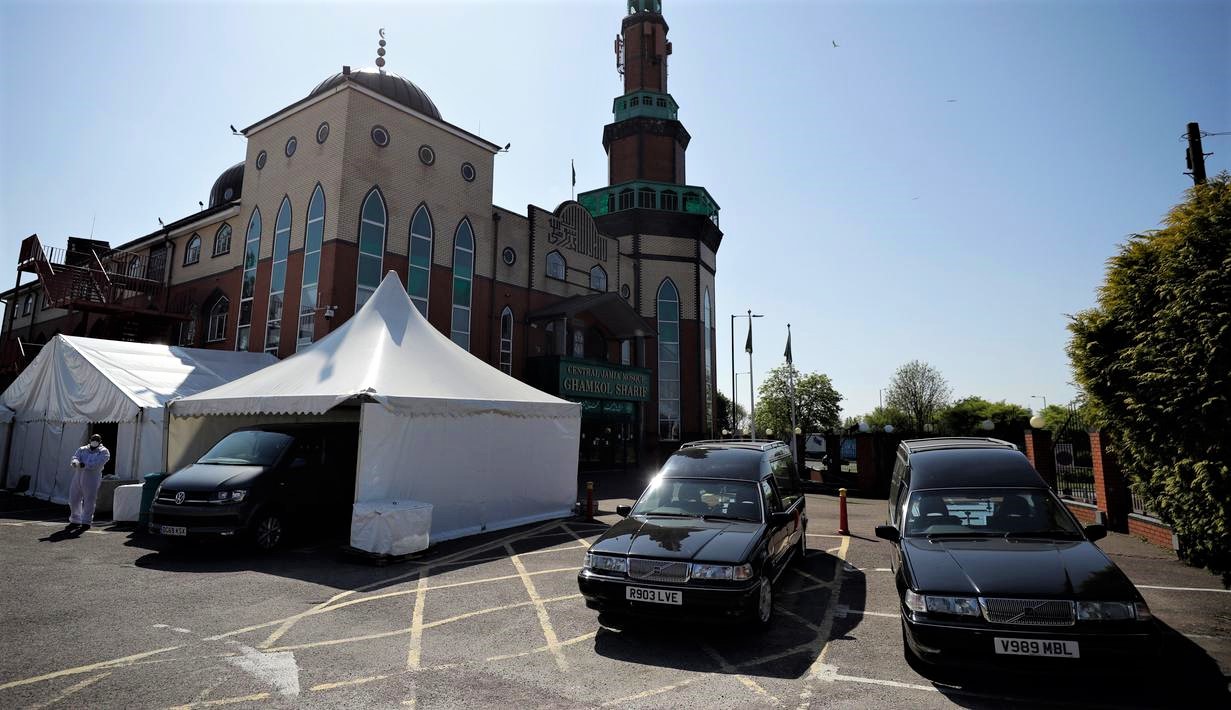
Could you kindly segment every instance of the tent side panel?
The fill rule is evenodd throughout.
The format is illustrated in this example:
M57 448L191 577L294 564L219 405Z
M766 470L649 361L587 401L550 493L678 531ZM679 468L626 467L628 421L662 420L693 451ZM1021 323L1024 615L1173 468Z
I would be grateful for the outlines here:
M115 442L104 442L108 447L115 462L114 469L115 474L118 478L127 480L134 478L134 465L139 444L139 428L140 420L124 422L118 424Z
M432 542L569 515L576 496L579 415L559 418L513 417L492 413L461 417L443 416L409 417L389 412L380 405L364 405L356 501L411 500L433 504L431 535Z
M222 415L195 417L178 417L171 413L167 441L167 472L173 472L194 462L229 432L245 427L260 425L297 423L359 422L359 408L338 408L320 415Z
M0 487L6 488L11 487L8 476L9 448L9 438L13 431L13 423L0 423Z
M164 429L166 421L166 410L162 408L145 408L138 423L137 435L139 444L131 470L131 475L125 476L116 471L118 477L134 479L140 482L145 474L166 471L164 452Z
M41 438L38 447L39 454L35 468L37 472L35 479L36 483L32 487L36 497L57 502L67 502L67 488L62 492L60 500L56 500L57 474L60 467L68 468L68 457L61 457L61 443L64 427L62 422L43 422L40 432Z
M29 447L29 430L35 423L24 421L14 421L9 454L8 477L8 487L15 487L23 476L30 475L32 484L34 476L31 471L27 470L27 461L34 460L37 453L37 449L32 456L25 454Z

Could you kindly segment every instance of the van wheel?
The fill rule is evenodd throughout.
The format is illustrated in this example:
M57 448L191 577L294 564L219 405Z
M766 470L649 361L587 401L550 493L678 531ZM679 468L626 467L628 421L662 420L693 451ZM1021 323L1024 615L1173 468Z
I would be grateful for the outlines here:
M277 548L283 540L285 533L285 528L281 516L276 512L262 512L257 515L252 526L252 538L255 545L261 551L271 551Z

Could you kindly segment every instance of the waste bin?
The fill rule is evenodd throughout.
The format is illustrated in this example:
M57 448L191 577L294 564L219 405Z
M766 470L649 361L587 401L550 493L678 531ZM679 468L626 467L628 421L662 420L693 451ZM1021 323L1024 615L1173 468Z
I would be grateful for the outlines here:
M149 510L154 500L155 494L162 481L171 474L164 472L157 472L145 474L142 492L140 510L138 522L141 529L145 529L149 522Z

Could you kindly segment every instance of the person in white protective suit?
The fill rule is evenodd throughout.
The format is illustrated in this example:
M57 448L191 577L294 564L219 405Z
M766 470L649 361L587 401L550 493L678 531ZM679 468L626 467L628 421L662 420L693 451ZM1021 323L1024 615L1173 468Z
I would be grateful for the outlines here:
M90 437L88 444L79 448L71 459L70 464L75 470L69 493L70 523L64 531L71 534L82 534L91 527L98 492L101 482L103 468L110 459L110 453L106 447L102 445L101 438L97 433Z

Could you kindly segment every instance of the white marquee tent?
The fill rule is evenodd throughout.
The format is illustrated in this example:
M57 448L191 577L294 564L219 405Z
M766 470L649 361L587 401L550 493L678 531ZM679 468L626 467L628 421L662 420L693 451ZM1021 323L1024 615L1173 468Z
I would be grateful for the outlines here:
M7 485L14 486L22 475L30 475L29 495L61 503L66 502L72 473L68 463L74 451L86 441L92 425L116 424L115 440L104 442L113 455L115 475L122 480L133 480L146 473L164 471L165 405L172 398L204 391L277 362L271 355L186 348L58 335L51 340L0 397L0 403L14 412L7 472Z
M356 315L310 348L252 375L172 403L169 451L171 463L191 462L223 434L241 426L264 421L328 421L348 418L343 406L359 405L360 435L351 544L375 552L389 552L355 543L360 511L430 503L430 542L569 515L576 496L576 473L580 427L580 405L556 398L509 376L468 353L430 325L415 308L396 274L391 271Z

